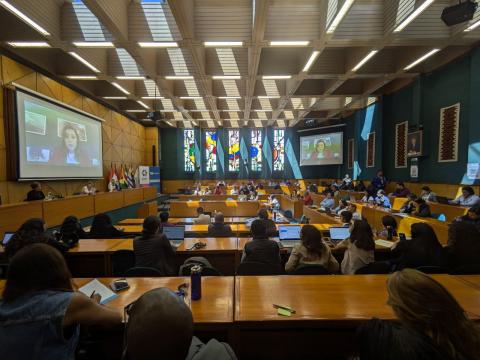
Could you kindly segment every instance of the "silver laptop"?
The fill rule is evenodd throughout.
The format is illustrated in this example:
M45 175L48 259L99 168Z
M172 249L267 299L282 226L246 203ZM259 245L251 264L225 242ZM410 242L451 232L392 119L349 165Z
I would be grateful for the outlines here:
M330 238L332 242L339 242L346 239L350 237L350 232L349 227L330 227L329 231L330 233Z
M298 244L300 243L300 238L301 226L297 225L286 226L284 225L280 225L278 226L279 232L279 239L281 243L284 247L293 247Z
M185 226L164 226L163 228L163 232L173 247L177 248L178 247L183 243L185 235Z

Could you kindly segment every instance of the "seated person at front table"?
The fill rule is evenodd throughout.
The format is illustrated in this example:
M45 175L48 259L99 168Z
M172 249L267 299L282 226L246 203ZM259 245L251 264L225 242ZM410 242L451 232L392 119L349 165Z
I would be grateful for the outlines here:
M239 195L239 192L237 184L236 186L235 184L232 188L231 192L229 193L232 195Z
M269 237L278 236L278 232L277 231L275 222L273 220L269 219L269 215L267 209L263 208L259 210L258 215L258 219L262 221L266 228L267 236Z
M460 221L456 221L449 225L448 234L448 242L445 248L448 264L452 268L471 265L480 265L480 233L477 227L472 223Z
M33 182L30 186L32 190L30 190L27 194L27 196L26 201L30 201L41 200L45 199L45 196L43 192L42 193L41 184L38 182Z
M468 209L467 214L457 218L456 221L459 221L466 222L474 224L477 228L479 231L480 229L480 204L477 204Z
M94 195L96 192L97 191L92 181L89 181L82 189L82 194Z
M147 216L144 220L143 224L142 235L134 238L133 244L133 248L135 256L135 267L148 267L158 269L163 276L175 276L176 274L174 256L175 258L175 252L165 234L161 233L162 229L159 218L155 216Z
M342 222L342 226L347 227L349 227L352 223L352 219L353 215L350 211L346 210L340 214L340 221Z
M392 247L392 256L394 259L390 261L393 264L394 270L400 270L406 268L416 268L422 266L445 266L445 257L444 250L431 226L425 223L415 223L411 225L411 240L399 241Z
M327 209L331 209L334 207L335 203L335 201L332 194L331 193L327 193L324 199L321 201L320 206L321 207Z
M359 180L354 187L353 191L359 192L366 191L366 187L364 183L363 184L363 180Z
M351 212L352 214L352 219L355 220L361 220L362 218L360 213L358 212L357 211L357 206L354 204L350 202L347 208L347 210Z
M275 195L270 195L269 204L273 210L276 210L280 209L280 204L278 200Z
M395 191L394 192L390 194L390 196L401 197L408 197L406 196L410 193L409 189L406 188L403 182L397 182Z
M211 219L210 215L204 214L204 210L203 207L198 207L196 211L197 211L197 218L193 219L193 223L196 224L209 224L211 223Z
M332 210L335 214L340 215L343 211L347 210L348 205L348 201L344 199L341 199L339 202L338 206Z
M339 264L331 252L328 246L323 242L320 231L312 225L304 225L301 230L301 243L294 246L285 267L286 273L293 273L300 265L321 265L328 271L331 273L337 273L339 270Z
M464 186L466 187L462 187L462 195L453 200L449 201L449 203L453 205L468 206L473 206L480 202L480 198L476 195L475 194L473 188L469 186Z
M160 213L159 216L162 228L163 227L167 226L167 227L171 226L175 226L175 224L168 222L169 217L169 213L166 211L164 211Z
M181 297L168 288L156 288L145 293L137 299L127 311L129 316L125 329L124 360L144 360L157 359L180 360L203 360L207 359L224 360L237 360L236 356L228 344L212 339L206 344L194 336L194 326L192 312Z
M115 238L124 236L124 232L120 230L113 226L111 219L107 214L100 213L94 216L90 230L89 234L89 238L96 239Z
M218 185L215 188L215 189L213 194L216 195L222 195L222 187Z
M79 239L84 239L88 238L88 234L84 231L81 224L76 216L67 216L64 220L61 226L60 231L56 234L57 240L61 241L70 247L74 246L78 243Z
M417 198L414 202L414 207L415 207L412 213L412 215L420 217L431 217L431 211L429 205L423 199L419 198Z
M480 351L480 337L477 325L468 317L467 313L459 304L455 298L439 283L431 277L413 269L408 269L391 274L387 279L388 304L392 309L398 321L385 321L377 319L373 319L359 327L357 334L358 351L355 358L362 359L390 360L395 359L427 359L431 360L476 359Z
M382 221L383 229L378 232L377 236L382 239L392 240L394 236L395 237L398 236L397 231L397 223L394 217L390 215L386 215L382 217Z
M379 206L385 208L391 208L391 204L389 199L386 195L384 190L380 190L377 192L377 196L375 199L375 203Z
M203 194L202 190L200 185L197 185L197 186L193 192L193 195L199 196Z
M423 186L422 189L420 196L422 199L428 202L428 201L435 202L437 201L436 194L427 186Z
M246 242L243 252L241 262L256 262L278 266L279 271L281 267L280 251L279 244L275 241L269 239L267 235L267 229L264 223L260 220L254 220L251 225L251 231L252 241Z
M410 214L415 210L415 206L414 202L417 198L417 196L415 194L411 193L409 195L408 193L407 199L400 209L399 212L402 213Z
M312 196L311 196L309 191L305 191L304 198L303 197L304 203L304 205L309 206L313 205L313 200Z
M341 265L342 274L355 274L356 271L375 261L374 258L375 243L373 237L373 233L371 228L367 221L363 220L356 220L350 227L350 237L337 244L336 249L345 249L344 256Z
M217 212L214 218L214 223L208 225L208 236L213 237L228 237L233 235L230 225L224 223L224 217L223 213L219 212Z
M76 347L80 337L80 325L100 326L106 329L122 326L122 313L97 304L100 300L98 295L92 299L74 290L70 273L64 259L60 253L48 245L42 244L32 244L21 249L11 260L2 299L0 303L0 344L2 351L2 359L48 359L69 360L75 358Z
M382 170L380 170L377 172L377 176L372 179L371 184L375 189L380 190L378 189L384 190L387 184L387 179L384 175Z

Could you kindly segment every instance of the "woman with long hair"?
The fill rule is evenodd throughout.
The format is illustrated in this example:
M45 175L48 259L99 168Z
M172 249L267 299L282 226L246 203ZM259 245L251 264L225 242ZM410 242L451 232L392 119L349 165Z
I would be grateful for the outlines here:
M473 223L462 221L458 221L450 224L448 230L448 240L447 247L445 248L449 266L456 267L467 265L480 264L480 233L477 227Z
M333 256L328 246L322 240L320 231L312 225L304 225L301 230L301 243L294 246L285 267L286 272L291 273L295 271L300 265L321 265L331 273L336 273L339 269L339 265L337 261Z
M88 238L88 234L84 231L77 217L72 215L66 217L63 222L61 226L60 230L57 234L57 239L65 244L70 247L74 246L78 243L79 239L83 239Z
M92 238L110 238L123 237L124 233L113 226L111 218L107 214L101 213L94 216L91 227L89 237Z
M85 152L81 149L80 142L80 137L77 128L70 124L64 124L61 135L61 143L54 151L52 156L52 160L54 164L61 165L73 165L90 166L90 160Z

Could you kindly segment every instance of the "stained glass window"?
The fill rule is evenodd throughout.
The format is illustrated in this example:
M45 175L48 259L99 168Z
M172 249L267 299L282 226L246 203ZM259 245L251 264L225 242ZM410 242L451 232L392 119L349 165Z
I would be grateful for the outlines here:
M206 172L217 172L217 132L209 130L205 132L206 164Z
M262 130L254 129L256 130L251 130L251 144L250 151L251 171L262 171Z
M229 130L228 133L229 143L228 141L229 149L228 153L229 157L228 159L229 167L229 172L238 172L240 168L240 147L239 130Z
M185 129L184 132L184 170L187 172L195 172L195 144L194 129Z
M285 152L284 149L284 139L285 131L282 129L274 129L273 150L273 171L283 171L284 169Z

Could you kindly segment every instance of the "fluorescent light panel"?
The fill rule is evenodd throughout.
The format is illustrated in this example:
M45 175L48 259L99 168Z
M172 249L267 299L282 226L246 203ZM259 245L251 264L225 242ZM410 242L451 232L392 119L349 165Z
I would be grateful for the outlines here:
M212 76L212 79L217 80L236 80L241 79L241 76L239 75L216 75Z
M309 71L310 67L311 67L318 56L319 56L320 52L318 51L313 51L307 62L304 67L302 71L305 72Z
M289 75L266 75L262 76L262 79L267 80L287 79L289 79L293 76Z
M189 75L188 76L180 75L177 75L173 76L165 76L165 79L170 80L189 80L193 79L193 76Z
M131 93L128 91L119 84L115 82L112 82L110 83L122 92L127 95L128 95Z
M126 110L126 112L134 113L138 113L145 112L145 110L137 109L128 109L130 110Z
M201 99L203 98L199 96L181 96L180 99L188 100Z
M243 97L239 96L219 96L218 99L240 99Z
M178 43L176 42L138 42L138 44L140 47L147 48L165 48L178 47Z
M404 70L406 71L414 67L420 63L424 61L439 51L441 50L439 49L433 49L407 66L402 70Z
M146 109L149 109L149 107L143 102L139 100L137 100L138 105L139 104Z
M351 70L354 72L358 70L372 58L378 51L379 50L372 50Z
M125 100L128 98L124 96L105 96L102 98L109 100Z
M67 79L76 80L95 80L99 79L95 76L85 75L70 75L65 77L69 78Z
M85 65L93 71L97 73L100 73L100 70L99 70L93 65L82 57L76 53L74 52L69 52L70 55L74 57L79 61Z
M145 80L145 76L116 76L117 79L122 80Z
M308 46L310 43L310 41L270 41L270 46L281 46L279 47L286 46Z
M478 27L479 25L480 27L480 20L477 21L465 29L464 32L468 32L472 31Z
M191 119L191 123L195 126L198 126L198 123L196 121L192 120Z
M331 35L336 29L341 21L347 13L350 8L353 4L355 0L345 0L344 4L338 12L334 19L331 23L326 32Z
M244 42L240 41L206 41L205 43L204 41L204 46L209 47L235 47L242 46Z
M259 99L271 99L280 98L280 96L263 95L262 95L256 97Z
M400 32L417 17L429 6L436 0L426 0L416 9L406 18L397 26L394 30L395 33Z
M40 33L45 36L49 36L51 34L41 26L31 19L26 15L11 4L8 2L4 0L0 0L0 5L2 6L11 12L33 28Z
M165 123L173 127L175 126L169 121L165 121Z
M9 45L13 47L24 48L48 48L51 46L46 42L8 42Z
M100 42L73 42L73 43L76 47L85 48L111 48L115 47L113 43L111 42L102 42L98 41Z
M162 96L143 96L140 98L147 100L153 100L160 99L164 99L164 97Z

